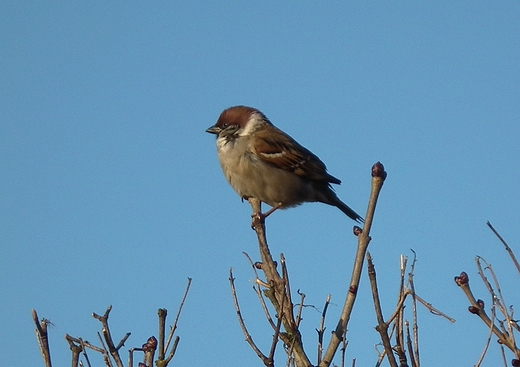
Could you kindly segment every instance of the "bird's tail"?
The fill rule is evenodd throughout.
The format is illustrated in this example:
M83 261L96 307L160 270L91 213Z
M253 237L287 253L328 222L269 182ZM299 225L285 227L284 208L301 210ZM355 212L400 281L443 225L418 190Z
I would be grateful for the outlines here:
M364 223L364 219L352 209L347 205L340 200L338 198L336 205L339 209L349 217L359 223Z
M338 207L342 212L355 221L359 223L364 223L364 219L351 208L340 200L332 188L330 184L326 187L322 186L314 186L316 190L315 190L318 194L316 201L322 202L330 205Z

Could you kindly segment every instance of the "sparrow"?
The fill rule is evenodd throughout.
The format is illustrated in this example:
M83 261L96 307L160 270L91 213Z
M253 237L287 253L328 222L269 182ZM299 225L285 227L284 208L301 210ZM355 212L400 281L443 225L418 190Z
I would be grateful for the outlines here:
M342 183L339 179L327 173L326 165L313 153L301 145L286 133L274 126L264 114L255 108L244 106L234 106L223 111L215 124L205 131L216 135L216 142L218 158L225 177L229 183L242 199L256 198L272 207L267 213L261 215L265 218L276 210L297 206L305 202L319 202L335 206L352 219L358 222L364 222L363 218L338 198L331 185Z

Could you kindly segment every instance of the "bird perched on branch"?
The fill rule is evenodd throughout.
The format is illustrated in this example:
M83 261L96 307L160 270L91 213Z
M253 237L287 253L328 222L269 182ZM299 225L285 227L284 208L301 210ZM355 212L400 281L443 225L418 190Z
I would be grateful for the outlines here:
M264 214L260 213L264 218L276 210L297 206L305 202L320 202L337 207L349 217L358 222L363 222L363 218L339 199L330 184L341 184L340 180L328 173L325 165L319 158L288 135L273 125L263 113L254 108L243 106L236 106L224 110L215 124L205 131L217 135L216 143L219 161L227 181L243 199L255 198L269 205L273 208Z

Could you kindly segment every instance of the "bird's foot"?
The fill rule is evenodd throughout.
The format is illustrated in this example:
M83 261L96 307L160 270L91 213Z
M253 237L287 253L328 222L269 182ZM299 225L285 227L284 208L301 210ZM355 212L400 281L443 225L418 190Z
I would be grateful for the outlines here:
M251 215L252 219L251 227L254 231L259 226L261 226L265 224L265 220L266 216L263 213L259 212Z
M256 229L258 225L264 225L265 223L265 219L275 211L281 207L282 206L281 202L273 207L265 213L258 212L251 215L252 219L252 223L251 226L254 231Z

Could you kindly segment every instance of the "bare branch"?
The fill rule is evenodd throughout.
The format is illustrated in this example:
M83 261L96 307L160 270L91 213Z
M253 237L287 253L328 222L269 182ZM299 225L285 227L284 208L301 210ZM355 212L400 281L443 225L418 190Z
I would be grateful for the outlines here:
M274 356L277 344L278 344L278 340L280 333L282 322L282 318L278 317L277 323L274 335L273 336L269 355L268 357L268 361L271 361L274 366Z
M304 300L306 296L303 292L302 294L298 289L298 293L300 296L300 301L298 305L298 309L296 317L296 321L295 323L298 328L302 319L302 317L301 316L304 305Z
M439 316L445 318L452 323L455 323L456 321L455 319L446 314L432 306L432 304L426 301L414 292L416 300L428 309L430 313L431 313L436 316ZM407 288L407 292L411 293L412 291L408 289Z
M372 175L371 192L365 221L361 234L358 227L354 227L355 233L358 233L358 245L350 282L349 290L346 296L345 302L336 328L333 333L325 354L319 366L322 367L328 367L331 363L334 356L346 330L357 294L366 251L370 242L370 233L378 198L380 192L387 175L382 164L378 162L372 166Z
M165 360L164 366L165 366L171 361L174 356L176 352L176 350L180 341L180 337L178 336L177 335L174 339L174 341L172 347L168 356ZM156 363L157 367L160 367L160 365L157 360Z
M408 352L410 360L410 363L412 367L417 367L417 363L416 363L414 355L414 351L412 343L412 339L410 333L409 322L407 321L405 321L406 332L406 336Z
M233 299L239 323L242 329L246 341L251 347L266 366L274 366L273 361L269 361L269 358L263 354L254 342L245 325L241 312L238 302L238 299L236 293L236 289L234 283L234 279L231 267L229 273L229 278L232 294Z
M84 343L79 343L79 345L72 340L72 338L67 335L65 337L69 345L69 347L72 353L72 367L77 367L78 365L79 360L79 356L82 351L84 351L83 344Z
M164 350L164 354L165 354L169 347L169 345L176 329L179 318L186 299L191 285L192 279L193 278L188 277L186 288L178 310L173 324L170 329L170 333L167 340Z
M392 348L389 337L387 332L388 326L384 321L381 308L378 290L377 285L375 268L373 264L372 259L370 252L367 252L368 275L369 276L376 316L378 324L376 328L380 335L385 351L387 358L389 362L390 366L394 367L398 366L393 353Z
M165 350L165 329L167 313L167 309L161 308L157 310L158 314L158 319L159 323L158 332L158 358L159 360L163 360L165 356L166 351Z
M509 337L499 329L489 317L486 313L484 307L484 302L481 300L476 300L473 294L469 285L469 278L466 272L462 272L460 275L455 277L455 282L463 291L470 302L471 306L468 308L471 313L478 315L485 324L490 328L492 328L493 332L498 338L500 343L508 347L515 355L519 355L520 351L516 347Z
M35 332L42 357L44 361L46 367L52 367L50 352L50 348L48 338L47 328L49 321L44 318L40 322L38 318L36 310L32 309L32 317L35 324L36 328Z
M109 305L103 316L98 315L95 313L92 314L93 317L99 320L102 324L102 330L103 336L107 344L107 348L115 362L118 367L123 367L123 363L119 355L119 349L123 346L125 341L127 340L131 333L127 333L120 342L117 347L114 344L110 331L108 324L108 320L109 314L113 306Z
M273 259L267 244L265 229L265 217L261 216L261 202L255 198L248 198L253 210L253 228L257 235L260 253L262 261L262 270L266 278L269 287L265 292L266 297L270 300L279 316L282 317L282 323L286 333L280 333L280 337L286 344L289 343L291 350L294 354L296 365L300 367L312 365L304 351L299 330L295 322L293 311L293 305L287 288L288 282L281 277L276 269L276 263Z
M253 263L253 262L249 255L245 252L242 253L246 256L246 257L250 263L253 270L255 274L255 278L257 286L252 286L255 291L258 297L267 320L273 329L273 330L277 330L277 325L274 323L272 318L270 314L261 291L260 290L260 284L264 284L266 282L261 281L258 275L257 268L257 264ZM259 267L262 264L258 264Z
M492 338L493 334L493 329L494 328L490 327L488 337L483 350L479 359L475 365L475 367L480 367L483 361L486 354ZM491 308L492 315L491 319L494 320L495 316L496 308L494 303Z
M502 237L495 229L488 220L487 224L488 226L498 238L502 243L505 247L506 251L507 251L516 267L518 272L520 273L520 265L515 256L513 252L506 242Z
M413 336L414 356L415 362L417 366L420 366L419 349L418 327L417 316L417 298L415 293L415 289L413 279L415 267L417 260L415 251L411 250L414 255L408 280L408 283L410 287L412 298L412 304L413 326Z
M108 367L112 367L112 362L111 362L109 353L102 338L100 333L98 331L97 333L98 339L99 339L102 346L102 352L104 361L106 366Z
M329 294L328 293L323 310L321 319L319 329L316 329L316 330L318 334L318 361L317 359L318 364L321 362L323 349L323 338L325 330L324 324L327 310L331 300L331 295Z

